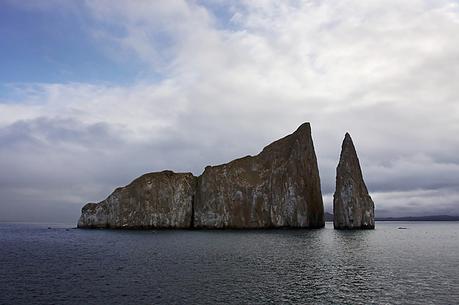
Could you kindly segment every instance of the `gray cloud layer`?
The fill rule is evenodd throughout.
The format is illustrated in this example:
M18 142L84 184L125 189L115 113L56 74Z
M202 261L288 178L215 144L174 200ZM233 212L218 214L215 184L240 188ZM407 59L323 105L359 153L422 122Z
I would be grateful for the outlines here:
M200 174L205 165L222 163L240 156L257 153L266 144L293 131L305 120L312 123L326 205L329 210L340 146L345 130L350 132L357 147L368 186L375 200L378 215L459 214L459 164L457 135L459 131L459 90L459 40L452 37L459 37L459 5L453 1L412 1L243 1L230 3L217 1L186 2L182 1L135 2L92 1L79 8L90 14L95 22L90 34L115 59L132 56L145 62L145 73L160 73L164 79L153 81L145 80L129 86L81 84L28 84L16 85L25 95L20 103L0 102L0 220L75 221L83 202L102 200L115 186L123 185L144 172L169 169Z

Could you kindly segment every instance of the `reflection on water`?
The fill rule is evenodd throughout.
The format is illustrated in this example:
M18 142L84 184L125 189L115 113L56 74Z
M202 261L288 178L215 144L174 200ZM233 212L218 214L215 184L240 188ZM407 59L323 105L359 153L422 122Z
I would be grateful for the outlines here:
M70 230L55 225L51 230L47 226L0 224L0 264L2 268L0 275L0 304L56 303L61 304L135 304L158 303L207 304L222 303L243 304L288 302L292 303L339 304L455 304L459 298L459 223L441 222L404 223L396 222L378 223L375 231L334 231L331 222L322 230L208 231L142 231ZM397 230L402 225L408 230Z

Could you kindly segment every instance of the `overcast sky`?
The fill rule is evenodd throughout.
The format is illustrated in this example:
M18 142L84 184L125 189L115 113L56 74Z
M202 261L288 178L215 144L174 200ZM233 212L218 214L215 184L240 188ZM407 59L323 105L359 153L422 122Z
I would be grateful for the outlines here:
M375 202L377 216L396 216L434 214L459 214L459 2L446 0L272 1L60 1L56 0L28 1L0 0L0 221L35 221L76 222L83 204L104 199L115 187L124 185L143 173L168 169L200 175L205 165L222 163L249 154L255 155L267 144L292 132L303 122L311 122L326 209L330 211L341 142L346 131L350 132L357 149L368 188Z

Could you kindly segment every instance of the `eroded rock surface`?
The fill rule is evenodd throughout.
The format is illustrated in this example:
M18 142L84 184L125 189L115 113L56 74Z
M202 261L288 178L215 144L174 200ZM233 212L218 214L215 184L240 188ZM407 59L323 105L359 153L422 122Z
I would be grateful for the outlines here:
M363 178L359 160L353 143L350 135L346 133L342 146L340 160L337 169L336 184L336 188L334 196L334 229L374 229L374 204L369 194Z
M196 184L196 178L190 173L175 173L171 171L165 171L161 172L146 174L136 179L128 185L124 187L118 188L104 200L98 203L89 203L82 208L82 214L78 223L78 227L97 228L189 228L191 225L193 213L192 207Z
M258 156L249 156L218 166L208 166L200 177L195 177L190 173L179 174L168 171L147 174L135 180L126 187L116 189L108 198L99 203L89 203L83 207L78 227L88 228L238 228L304 227L311 228L324 227L324 215L318 168L311 135L310 123L304 123L292 134L269 145Z
M259 228L282 227L324 227L323 206L318 168L311 135L311 129L309 123L304 123L294 133L267 146L256 156L249 156L218 166L208 166L198 180L194 217L194 223L195 227L216 228Z

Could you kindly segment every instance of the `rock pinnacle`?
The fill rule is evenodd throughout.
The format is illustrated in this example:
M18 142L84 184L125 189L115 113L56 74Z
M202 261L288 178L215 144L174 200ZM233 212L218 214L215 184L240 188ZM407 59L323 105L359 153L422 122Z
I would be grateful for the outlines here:
M353 142L349 133L346 133L343 143L339 163L337 167L336 186L334 197L334 229L374 229L374 204L369 194L364 181L359 161Z

